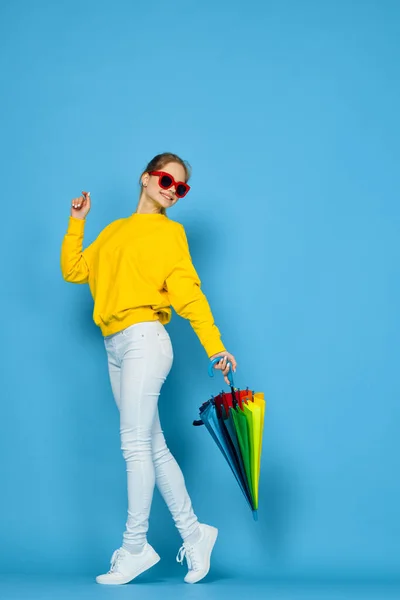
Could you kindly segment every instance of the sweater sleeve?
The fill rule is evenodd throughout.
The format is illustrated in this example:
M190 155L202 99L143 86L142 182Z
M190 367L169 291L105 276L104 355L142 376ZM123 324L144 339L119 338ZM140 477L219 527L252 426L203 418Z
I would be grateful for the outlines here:
M192 327L209 357L217 353L226 351L221 339L221 335L214 322L213 316L207 299L201 289L201 282L192 262L186 235L184 228L180 224L178 239L178 246L177 261L166 279L166 287L171 304L175 311L182 317L189 320Z
M83 251L82 250L85 223L85 219L78 219L70 216L68 226L67 232L63 240L61 250L61 270L64 280L74 283L88 283L89 271L91 259L96 242L96 240Z

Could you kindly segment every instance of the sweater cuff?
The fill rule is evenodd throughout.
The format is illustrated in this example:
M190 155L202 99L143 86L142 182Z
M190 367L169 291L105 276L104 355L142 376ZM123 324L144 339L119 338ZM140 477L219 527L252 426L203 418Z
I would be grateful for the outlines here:
M226 352L226 348L224 346L221 341L215 341L213 342L204 344L205 349L208 356L210 358L214 355L222 352Z
M69 217L68 228L68 233L76 234L79 235L83 233L85 225L85 219L79 219L71 216Z

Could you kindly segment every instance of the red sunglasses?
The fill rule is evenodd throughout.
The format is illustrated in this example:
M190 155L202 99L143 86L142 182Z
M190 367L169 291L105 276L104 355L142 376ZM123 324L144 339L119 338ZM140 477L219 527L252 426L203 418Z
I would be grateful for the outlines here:
M161 171L153 171L148 174L153 175L160 177L158 182L160 187L164 189L168 189L175 185L175 192L177 197L182 198L187 194L190 189L190 186L184 182L176 182L173 177L169 174L165 172Z

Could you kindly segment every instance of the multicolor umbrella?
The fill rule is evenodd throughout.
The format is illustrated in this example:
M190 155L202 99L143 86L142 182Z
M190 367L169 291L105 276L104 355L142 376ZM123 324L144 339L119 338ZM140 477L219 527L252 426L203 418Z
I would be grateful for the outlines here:
M241 390L234 387L233 375L231 369L228 374L231 389L231 393L222 392L217 396L203 403L199 410L201 420L194 421L193 425L198 426L204 424L210 433L229 465L245 497L256 521L258 517L259 485L265 405L264 394L260 392L255 393L247 389ZM214 376L214 364L220 361L220 356L211 361L209 367L209 375Z

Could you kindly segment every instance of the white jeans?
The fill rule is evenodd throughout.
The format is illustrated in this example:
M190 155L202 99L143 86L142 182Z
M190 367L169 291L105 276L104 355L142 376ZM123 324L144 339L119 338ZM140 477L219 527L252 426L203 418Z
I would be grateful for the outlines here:
M126 462L128 498L128 516L122 544L127 548L140 550L147 541L148 523L154 488L156 484L170 511L183 540L185 540L197 530L199 524L186 488L183 475L176 461L166 444L159 417L158 402L161 388L172 367L173 351L170 338L165 328L159 321L135 324L115 334L103 338L108 357L108 366L113 394L120 413L120 431L122 452Z

